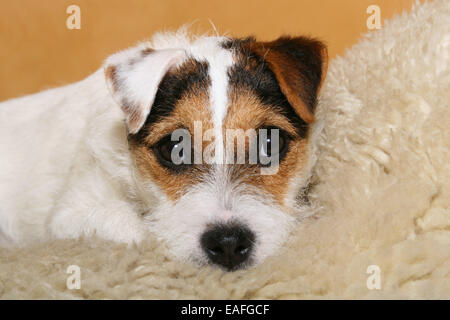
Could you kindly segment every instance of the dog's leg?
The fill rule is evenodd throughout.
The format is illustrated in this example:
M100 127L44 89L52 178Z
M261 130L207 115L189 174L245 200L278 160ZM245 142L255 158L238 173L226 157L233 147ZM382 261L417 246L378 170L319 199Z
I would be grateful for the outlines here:
M120 192L120 188L117 183L103 179L99 173L95 174L91 173L78 180L74 184L70 183L70 187L58 201L58 203L48 223L49 231L52 237L59 238L77 238L83 236L90 236L95 235L101 238L130 244L134 242L138 243L144 239L146 234L146 229L143 221L135 208L125 199L125 194Z

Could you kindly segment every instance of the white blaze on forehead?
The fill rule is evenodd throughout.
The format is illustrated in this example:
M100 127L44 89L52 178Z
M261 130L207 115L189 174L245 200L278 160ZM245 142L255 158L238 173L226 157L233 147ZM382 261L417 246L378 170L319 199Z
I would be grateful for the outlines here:
M207 61L209 68L209 75L211 82L209 93L210 108L213 116L216 144L215 155L216 153L216 161L222 161L224 154L224 146L222 130L223 120L227 112L228 104L228 69L234 63L232 52L223 48L221 44L227 39L223 37L208 37L198 39L193 43L189 49L189 53L197 60L202 61Z

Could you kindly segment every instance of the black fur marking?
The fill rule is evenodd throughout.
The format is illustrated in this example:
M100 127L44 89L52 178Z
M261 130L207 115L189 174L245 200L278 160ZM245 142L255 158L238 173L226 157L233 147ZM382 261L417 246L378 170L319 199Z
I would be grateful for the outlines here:
M209 67L207 62L200 62L193 59L189 59L182 65L175 70L170 72L165 75L159 85L150 113L141 129L135 134L130 134L127 138L135 143L142 143L144 139L148 136L150 127L155 123L168 116L171 114L175 107L177 102L188 92L194 87L197 88L207 89L210 83L208 72Z

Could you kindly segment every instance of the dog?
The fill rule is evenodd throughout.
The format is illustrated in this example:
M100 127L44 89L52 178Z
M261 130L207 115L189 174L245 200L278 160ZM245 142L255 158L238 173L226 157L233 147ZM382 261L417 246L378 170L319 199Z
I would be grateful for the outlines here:
M302 196L307 185L312 165L309 138L319 91L326 75L327 51L323 43L313 38L284 36L269 42L258 41L254 38L231 38L216 36L193 36L184 31L157 33L152 40L109 56L100 70L80 82L0 103L0 242L3 246L22 245L37 241L95 236L129 244L142 242L150 233L165 243L175 257L201 264L210 264L232 271L259 264L267 257L279 251L296 222L311 213ZM229 143L244 132L244 151L230 156L227 151L238 151L235 147L228 148ZM252 154L256 154L256 161L250 162ZM235 135L230 138L228 129ZM240 157L241 162L232 162Z

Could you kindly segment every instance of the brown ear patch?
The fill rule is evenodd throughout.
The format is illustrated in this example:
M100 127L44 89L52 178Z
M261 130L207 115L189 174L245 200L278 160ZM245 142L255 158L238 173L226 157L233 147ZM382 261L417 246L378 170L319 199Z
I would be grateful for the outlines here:
M116 66L108 66L105 70L105 76L108 82L109 80L111 84L111 88L115 93L118 89L118 86L115 73L116 73Z
M241 40L233 40L224 46L234 49L238 60L247 65L252 54L263 60L274 74L278 82L280 89L294 110L306 123L310 123L314 122L314 110L318 92L325 77L327 65L327 51L325 45L319 41L305 37L280 37L279 39L269 42L260 42L256 41L252 38Z

